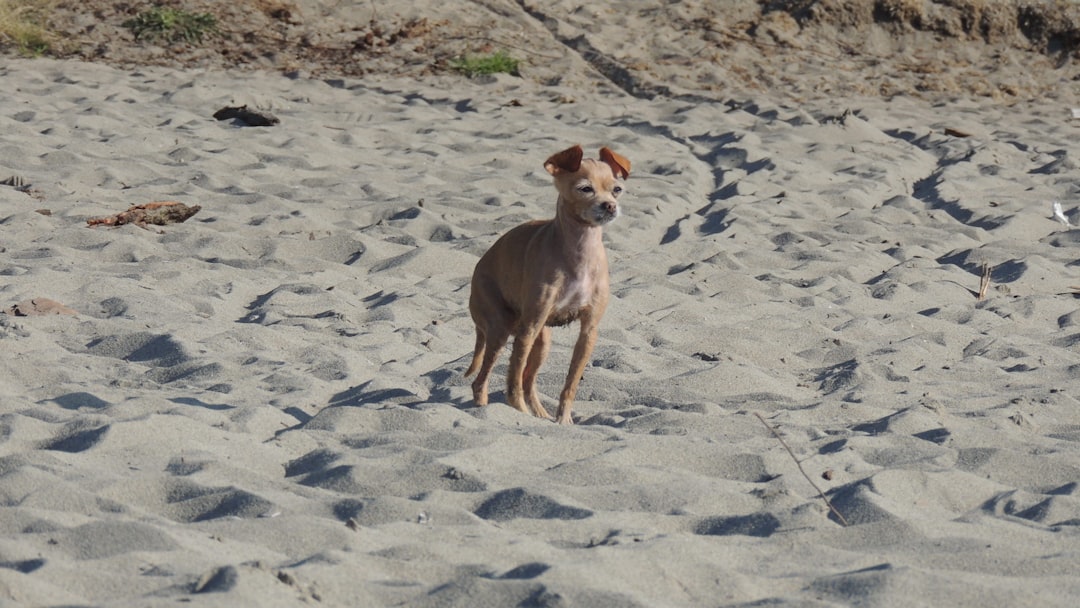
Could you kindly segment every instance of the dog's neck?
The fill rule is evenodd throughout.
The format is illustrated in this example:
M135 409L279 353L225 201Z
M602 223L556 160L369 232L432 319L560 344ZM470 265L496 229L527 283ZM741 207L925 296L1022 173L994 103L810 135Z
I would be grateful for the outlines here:
M555 218L553 224L559 233L562 247L562 252L566 260L575 266L597 257L597 250L603 250L602 227L589 223L566 210L562 196L560 195Z

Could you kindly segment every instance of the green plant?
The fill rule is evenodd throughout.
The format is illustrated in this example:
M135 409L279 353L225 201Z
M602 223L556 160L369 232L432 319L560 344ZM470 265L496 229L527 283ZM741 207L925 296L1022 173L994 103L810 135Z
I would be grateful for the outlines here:
M52 8L52 2L43 2L39 0L0 0L0 47L12 45L20 54L31 56L40 56L51 50L56 42L56 38L45 26Z
M502 50L489 55L467 56L453 60L449 64L451 68L461 72L469 77L499 73L505 73L518 76L519 61Z
M217 32L217 22L215 17L208 13L194 13L184 10L155 6L126 21L122 25L131 30L137 40L176 42L185 41L191 44L201 43L204 38Z

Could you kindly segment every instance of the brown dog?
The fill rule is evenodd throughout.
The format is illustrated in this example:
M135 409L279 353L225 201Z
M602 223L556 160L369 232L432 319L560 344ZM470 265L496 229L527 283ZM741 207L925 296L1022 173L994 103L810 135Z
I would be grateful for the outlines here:
M575 146L550 157L543 166L553 177L559 194L555 219L532 221L513 228L498 240L476 264L471 284L470 310L477 332L474 356L465 376L479 372L471 386L477 406L487 405L489 375L502 348L511 334L515 337L509 364L506 393L509 404L520 411L551 419L536 391L536 376L550 349L550 327L580 321L580 333L573 352L569 372L560 396L557 414L560 424L572 424L571 410L579 381L595 344L599 322L609 300L608 264L602 240L602 227L620 215L617 200L623 189L620 181L629 175L630 161L605 147L600 149L600 160L584 159L581 146Z

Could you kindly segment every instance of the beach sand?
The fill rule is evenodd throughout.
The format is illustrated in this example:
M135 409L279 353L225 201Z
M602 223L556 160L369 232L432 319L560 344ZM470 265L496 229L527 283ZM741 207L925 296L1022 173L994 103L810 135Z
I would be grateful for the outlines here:
M1080 141L1075 58L1009 92L988 79L1019 75L1044 56L972 41L963 48L1003 67L979 86L935 92L919 71L896 75L867 62L859 79L808 51L758 87L703 82L703 65L655 62L647 73L620 82L571 46L586 11L558 2L530 24L537 49L564 54L554 63L531 61L522 74L469 79L444 71L327 77L314 68L288 72L8 58L0 67L0 181L0 242L0 336L0 603L6 606L774 606L1074 606L1080 595L1080 234L1053 217L1054 200L1071 223L1080 225ZM474 408L464 371L475 337L467 306L471 268L499 234L527 219L551 217L556 199L543 159L577 142L592 156L605 144L633 162L621 218L605 229L613 295L568 428L523 415L504 405L505 354L494 374L490 407ZM88 228L87 221L157 200L201 206L184 224ZM607 20L584 40L612 54L626 38L662 36L661 14L640 9ZM553 411L576 332L558 330L539 387ZM211 117L221 107L243 105L273 112L280 124L253 128ZM526 4L507 3L505 24L528 24ZM59 302L77 314L35 314L34 302ZM881 95L882 83L911 94Z

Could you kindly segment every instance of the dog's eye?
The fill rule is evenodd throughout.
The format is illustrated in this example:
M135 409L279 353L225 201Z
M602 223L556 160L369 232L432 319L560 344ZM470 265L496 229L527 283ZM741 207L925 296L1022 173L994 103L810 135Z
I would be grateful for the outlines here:
M579 187L578 186L578 191L584 194L590 194L594 193L594 189L592 186L588 185L584 185Z
M616 196L621 194L623 192L623 188L620 186L616 186L613 188L613 192Z

